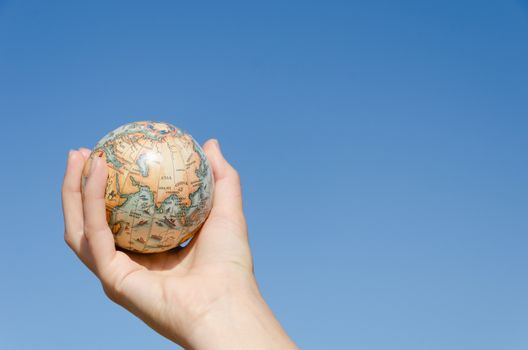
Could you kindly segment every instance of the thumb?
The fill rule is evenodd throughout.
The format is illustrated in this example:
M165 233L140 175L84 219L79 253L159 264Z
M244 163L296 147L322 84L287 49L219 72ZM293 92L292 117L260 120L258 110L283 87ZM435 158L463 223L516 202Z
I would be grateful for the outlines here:
M238 221L241 223L245 223L243 212L241 187L239 174L225 159L221 151L217 140L211 139L206 142L203 147L205 153L212 167L215 184L213 203L213 207L209 216Z

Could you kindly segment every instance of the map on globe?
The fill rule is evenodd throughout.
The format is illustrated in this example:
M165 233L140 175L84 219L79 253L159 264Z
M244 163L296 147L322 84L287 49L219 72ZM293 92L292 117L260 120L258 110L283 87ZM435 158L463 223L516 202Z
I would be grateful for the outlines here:
M175 247L192 237L204 222L212 206L213 182L211 169L203 150L191 136L170 124L157 122L144 121L126 124L109 133L97 143L83 171L83 189L89 172L91 159L98 157L105 159L108 167L108 178L105 193L106 211L107 221L118 246L136 252L151 253L164 251Z

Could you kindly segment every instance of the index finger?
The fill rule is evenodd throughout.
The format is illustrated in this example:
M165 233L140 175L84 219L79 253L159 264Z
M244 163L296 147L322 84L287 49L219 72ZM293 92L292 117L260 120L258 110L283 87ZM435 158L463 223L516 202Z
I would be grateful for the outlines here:
M62 187L62 204L65 230L64 231L64 238L67 244L88 267L93 271L93 260L87 246L83 228L84 224L82 199L80 186L81 176L85 160L83 155L80 151L70 150L68 157L66 171Z

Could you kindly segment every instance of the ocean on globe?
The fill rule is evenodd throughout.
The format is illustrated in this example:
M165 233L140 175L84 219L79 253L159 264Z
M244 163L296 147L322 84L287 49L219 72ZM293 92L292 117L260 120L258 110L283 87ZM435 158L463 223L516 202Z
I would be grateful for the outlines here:
M206 219L211 209L214 183L211 168L203 151L197 142L188 134L168 123L147 121L140 121L124 125L109 133L97 143L84 167L82 179L82 189L85 184L93 157L100 157L107 162L108 176L105 193L106 218L117 246L131 251L143 253L153 253L165 251L178 246L194 236Z

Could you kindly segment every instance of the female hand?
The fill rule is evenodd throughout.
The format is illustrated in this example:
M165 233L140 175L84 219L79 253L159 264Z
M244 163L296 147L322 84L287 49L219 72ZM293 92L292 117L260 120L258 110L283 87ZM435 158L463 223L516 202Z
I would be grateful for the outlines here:
M134 314L159 333L188 349L296 349L295 345L286 334L260 295L253 271L252 258L248 242L247 229L242 207L242 198L238 173L222 156L217 140L209 140L203 148L212 166L215 180L214 204L210 214L200 231L187 246L156 254L139 254L116 250L113 237L106 221L104 197L107 169L102 159L95 157L82 196L80 188L82 170L91 151L84 149L70 152L62 192L66 242L82 261L100 280L107 296Z

